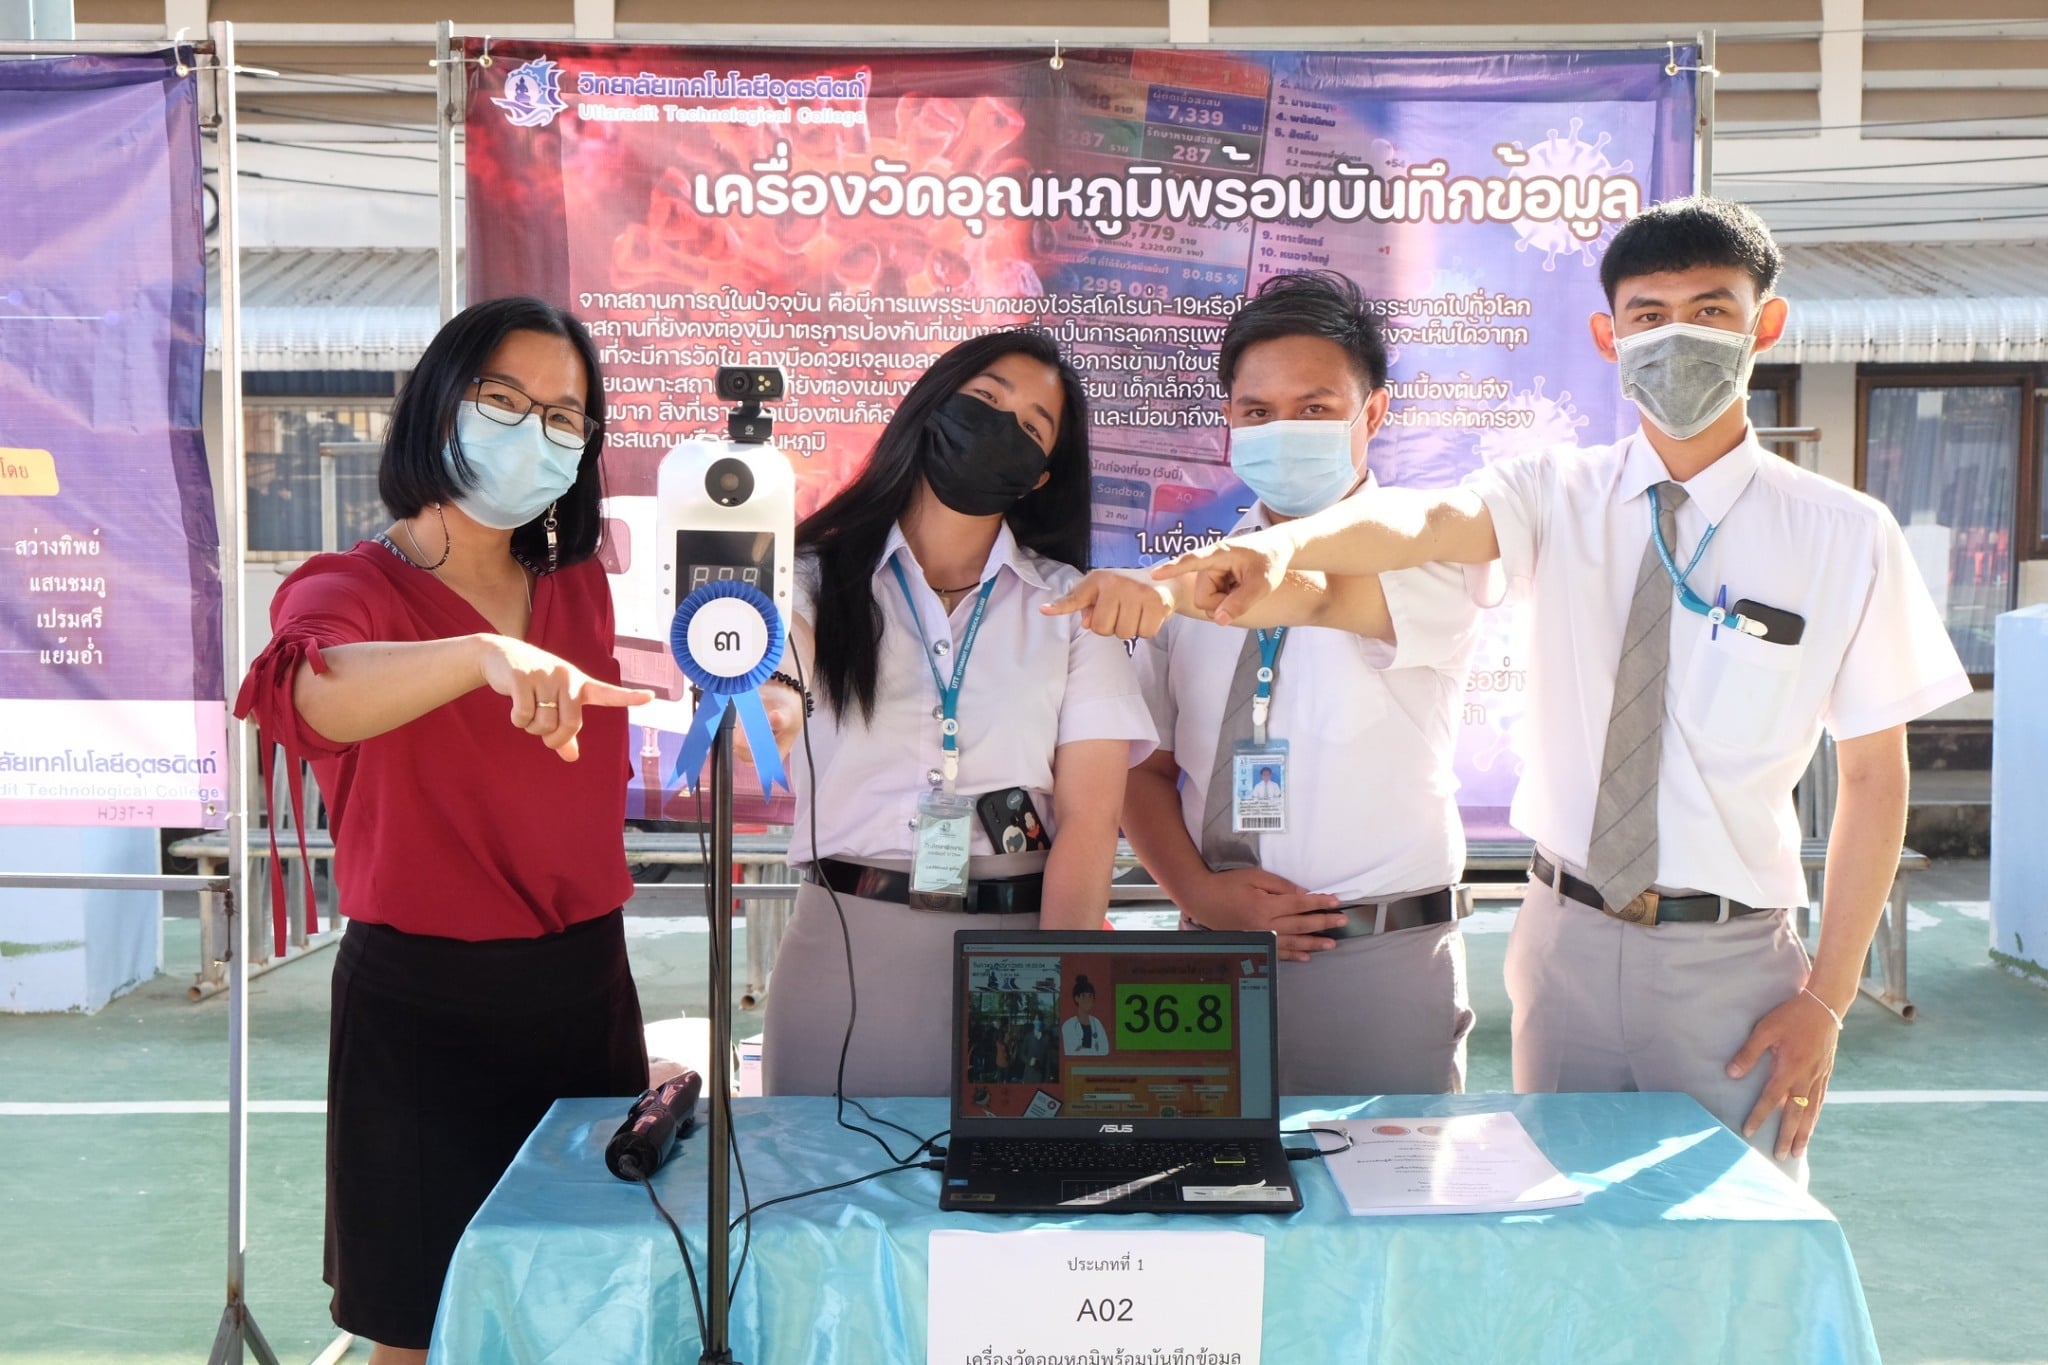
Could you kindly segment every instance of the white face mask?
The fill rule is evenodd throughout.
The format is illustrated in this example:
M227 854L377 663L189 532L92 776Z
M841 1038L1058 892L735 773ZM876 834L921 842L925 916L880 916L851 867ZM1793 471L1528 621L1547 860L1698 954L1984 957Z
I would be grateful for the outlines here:
M1672 323L1615 340L1623 395L1637 404L1644 420L1675 439L1684 440L1699 434L1737 402L1744 400L1755 358L1753 332L1735 332L1689 323Z
M478 524L501 530L514 530L532 521L573 487L580 467L581 449L566 449L547 437L539 412L530 413L508 426L481 414L474 403L465 401L458 408L455 431L464 460L477 481L453 501ZM451 473L455 472L453 449L443 452Z
M1339 502L1361 479L1353 463L1352 431L1364 413L1364 409L1349 422L1324 419L1289 419L1230 429L1229 457L1232 470L1269 509L1288 517L1310 516Z

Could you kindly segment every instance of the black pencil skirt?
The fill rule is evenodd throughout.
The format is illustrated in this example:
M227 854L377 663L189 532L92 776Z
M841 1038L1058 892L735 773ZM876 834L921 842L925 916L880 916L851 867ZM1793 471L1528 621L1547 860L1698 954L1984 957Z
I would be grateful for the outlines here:
M647 1061L638 1000L626 957L622 912L617 911L541 938L471 942L409 934L376 923L352 922L342 939L332 979L324 1278L333 1290L331 1314L341 1329L394 1348L427 1348L446 1271L460 1235L534 1127L557 1097L636 1096L647 1084Z

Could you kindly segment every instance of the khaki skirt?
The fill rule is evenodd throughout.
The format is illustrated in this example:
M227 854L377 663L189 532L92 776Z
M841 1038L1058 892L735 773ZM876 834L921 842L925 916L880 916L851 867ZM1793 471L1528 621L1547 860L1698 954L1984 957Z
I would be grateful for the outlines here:
M961 929L1037 929L1037 915L976 915L929 912L841 893L837 899L846 919L844 936L830 893L821 885L805 882L779 948L768 994L762 1059L765 1094L834 1094L843 1044L846 1048L844 1093L853 1097L944 1096L951 1091L954 934ZM1008 866L1023 857L1043 866L1043 854L974 860L975 875L1015 875L1027 868ZM848 1019L857 1005L857 1021L847 1045Z

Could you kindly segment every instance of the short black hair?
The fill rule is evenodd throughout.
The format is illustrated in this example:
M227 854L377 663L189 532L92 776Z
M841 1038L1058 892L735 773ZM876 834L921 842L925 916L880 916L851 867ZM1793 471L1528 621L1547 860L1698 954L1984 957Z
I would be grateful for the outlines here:
M1783 267L1783 257L1761 217L1745 205L1713 197L1697 195L1663 201L1643 210L1620 229L1601 258L1600 278L1611 310L1622 280L1707 266L1740 268L1750 274L1760 298L1772 292Z
M1221 341L1218 365L1219 384L1227 395L1232 389L1237 367L1244 350L1258 343L1291 336L1313 336L1334 342L1345 351L1368 393L1386 386L1388 362L1382 328L1354 280L1330 269L1284 273L1270 277L1232 316Z
M1078 975L1071 991L1071 997L1077 999L1084 994L1093 999L1096 994L1095 988L1087 975Z
M556 504L559 569L594 556L600 540L601 460L605 439L605 400L598 354L586 328L571 312L535 298L516 296L476 303L449 320L431 341L394 402L379 470L379 494L391 513L401 521L434 504L459 500L472 479L455 434L457 412L479 370L511 332L530 331L563 338L576 350L584 368L587 388L586 414L595 421L594 433L584 445L574 485ZM545 513L513 532L512 550L533 565L547 565ZM443 453L453 445L456 467L452 470Z

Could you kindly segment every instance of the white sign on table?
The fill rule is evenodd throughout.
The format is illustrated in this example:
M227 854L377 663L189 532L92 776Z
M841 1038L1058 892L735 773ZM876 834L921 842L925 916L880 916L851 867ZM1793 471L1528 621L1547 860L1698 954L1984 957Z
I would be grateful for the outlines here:
M929 1234L928 1365L998 1365L1020 1355L1117 1360L1119 1350L1127 1354L1185 1352L1188 1358L1224 1365L1257 1365L1260 1359L1265 1240L1257 1234L1229 1231L1073 1231L1051 1229L1001 1233L937 1230Z

